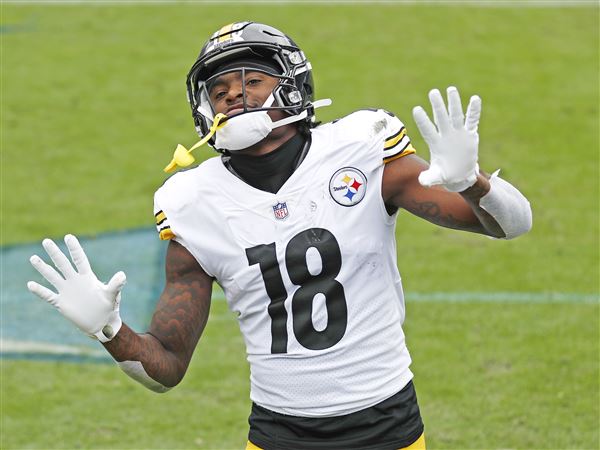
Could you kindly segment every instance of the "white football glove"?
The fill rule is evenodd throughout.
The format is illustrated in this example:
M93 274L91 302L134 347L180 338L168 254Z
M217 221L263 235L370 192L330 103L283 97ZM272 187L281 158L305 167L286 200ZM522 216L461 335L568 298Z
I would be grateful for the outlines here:
M115 274L107 284L100 282L92 271L89 261L76 237L72 235L66 235L64 239L75 267L52 240L46 239L41 243L60 273L46 263L37 255L33 255L30 259L31 265L56 289L57 293L33 281L28 282L27 287L34 294L53 305L60 313L76 325L80 330L102 342L108 342L115 336L121 327L122 323L119 312L121 291L126 281L126 276L122 271Z
M422 107L418 106L413 109L413 116L419 130L430 150L430 168L420 173L418 178L421 185L428 187L435 185L443 185L448 191L458 192L463 191L474 184L479 173L478 158L478 143L479 139L477 131L481 110L481 98L475 95L471 97L467 110L466 119L463 114L460 97L457 88L452 86L447 89L448 103L447 111L441 93L436 89L429 91L429 97L432 107L434 120L437 127L433 124Z

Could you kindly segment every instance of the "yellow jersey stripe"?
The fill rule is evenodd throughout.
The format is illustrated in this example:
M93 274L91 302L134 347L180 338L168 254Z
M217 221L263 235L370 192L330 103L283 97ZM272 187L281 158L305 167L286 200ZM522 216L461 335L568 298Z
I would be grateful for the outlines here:
M403 126L401 126L399 130L390 136L386 137L385 140L386 141L390 140L396 137L405 130L405 127Z
M398 153L394 155L383 159L384 163L385 164L405 156L416 153L416 151L410 144L408 147Z
M400 151L408 147L411 143L410 139L405 134L404 138L394 144L387 147L384 147L384 153L388 154L392 153L392 150L396 148L397 146L401 146L401 147ZM394 151L394 155L397 151Z
M159 231L159 236L161 240L169 240L175 237L174 233L171 231L170 227L165 227Z
M403 127L399 132L392 136L386 139L384 143L384 149L388 149L393 147L394 146L404 138L406 134L406 129Z
M166 220L166 216L163 211L160 211L155 215L156 219L156 224L159 225L165 220Z

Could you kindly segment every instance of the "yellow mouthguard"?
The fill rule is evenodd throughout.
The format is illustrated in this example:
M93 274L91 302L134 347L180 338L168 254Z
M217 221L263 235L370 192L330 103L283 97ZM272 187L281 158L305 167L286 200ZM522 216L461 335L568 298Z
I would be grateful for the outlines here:
M215 134L217 130L223 127L227 118L226 114L219 113L214 118L213 123L209 130L208 134L206 135L189 149L186 149L183 145L178 144L175 150L171 162L164 168L164 172L171 172L177 169L190 166L195 160L191 152L204 144Z

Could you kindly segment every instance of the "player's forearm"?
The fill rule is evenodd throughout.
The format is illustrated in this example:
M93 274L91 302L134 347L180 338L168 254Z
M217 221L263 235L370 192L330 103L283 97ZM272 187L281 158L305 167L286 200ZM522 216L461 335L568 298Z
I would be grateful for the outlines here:
M185 361L166 349L157 338L150 334L137 334L124 323L118 334L110 341L103 345L116 361L125 373L148 388L156 392L165 392L179 383L185 374L189 361Z
M212 279L202 270L193 256L181 245L172 241L169 245L166 258L166 284L157 304L148 333L139 335L124 324L120 332L109 342L104 345L125 373L148 388L157 392L163 392L179 383L185 374L194 350L208 320L212 287Z

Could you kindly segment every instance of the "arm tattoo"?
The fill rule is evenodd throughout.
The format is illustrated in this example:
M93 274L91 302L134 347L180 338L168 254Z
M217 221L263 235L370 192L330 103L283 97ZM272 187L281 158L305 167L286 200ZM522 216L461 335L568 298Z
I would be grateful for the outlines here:
M117 361L140 361L149 376L167 386L173 386L179 382L187 369L195 347L208 319L212 286L212 280L200 267L196 261L185 248L172 241L167 252L166 265L167 283L156 308L148 334L137 334L125 325L113 340L104 345Z
M410 199L410 205L404 206L408 211L433 223L441 226L454 229L478 232L481 232L481 224L460 220L452 214L448 212L444 212L439 204L433 201L426 201L420 202L415 199Z

